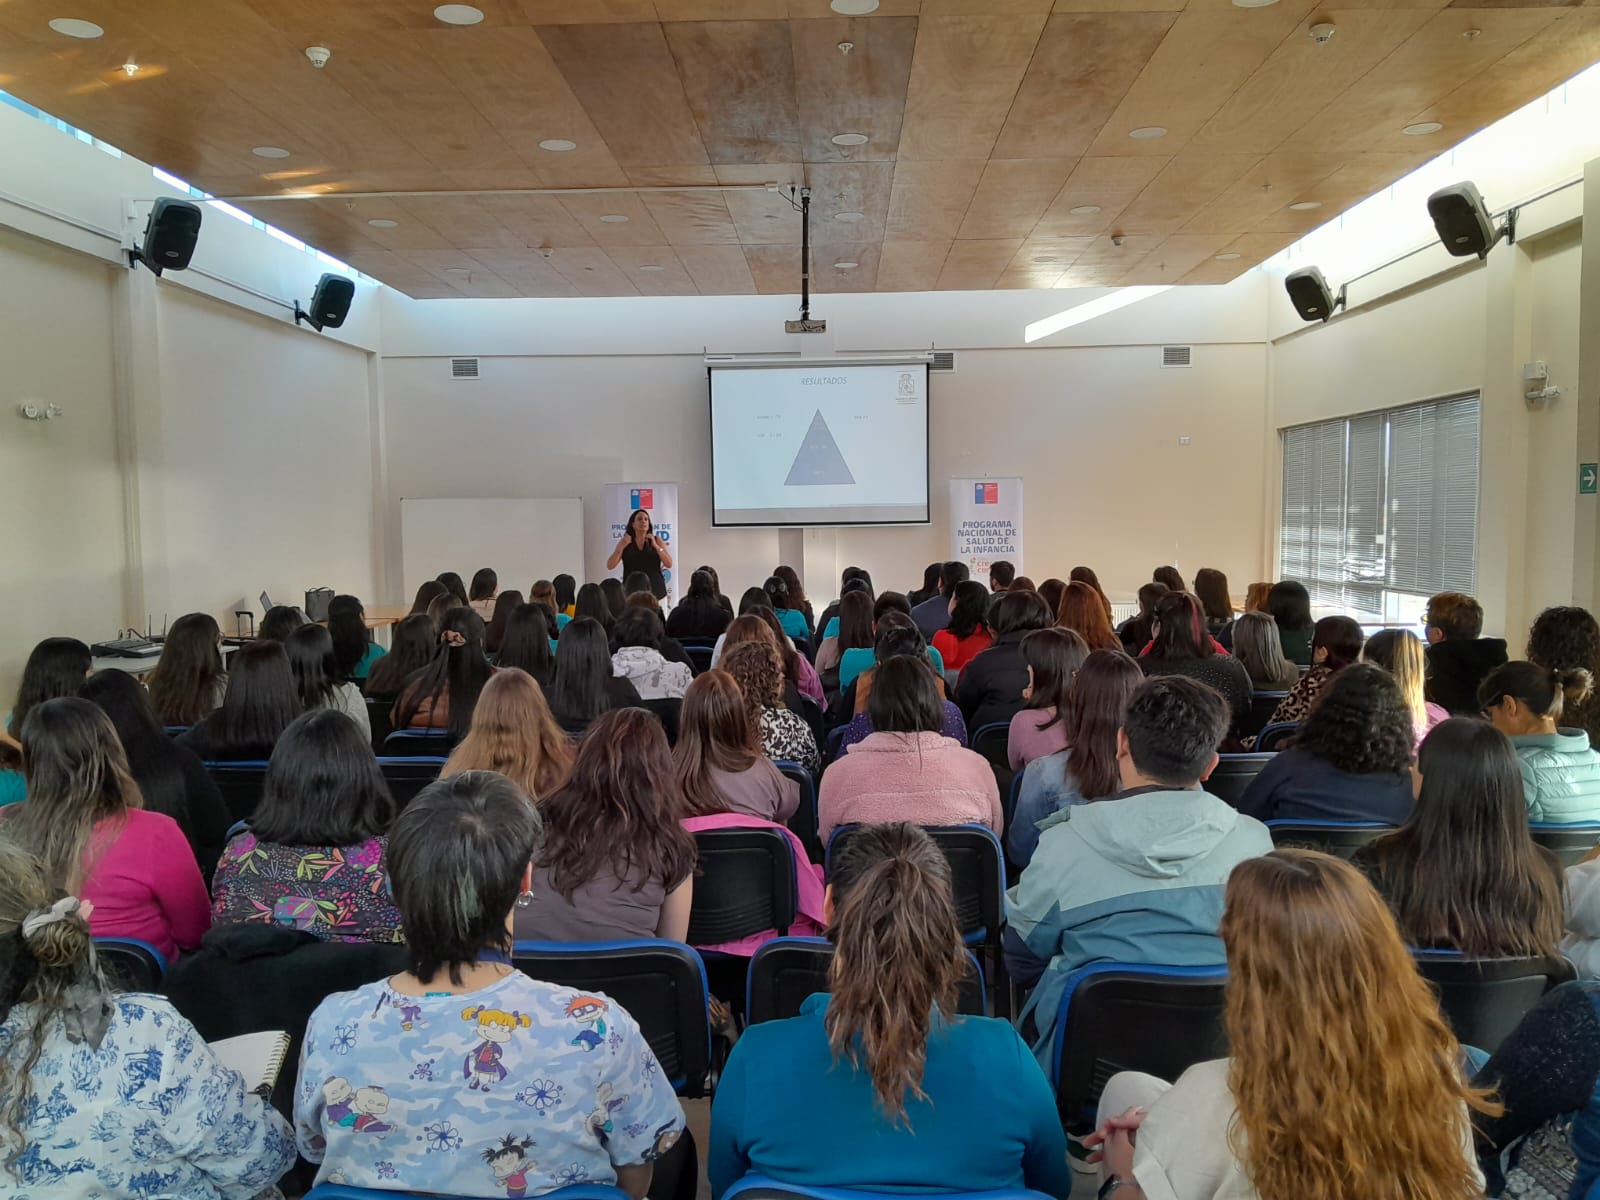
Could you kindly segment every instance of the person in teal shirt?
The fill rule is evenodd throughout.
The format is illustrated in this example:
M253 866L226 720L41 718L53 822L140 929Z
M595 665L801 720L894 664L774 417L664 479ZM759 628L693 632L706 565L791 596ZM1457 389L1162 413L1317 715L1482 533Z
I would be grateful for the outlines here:
M20 802L25 799L26 789L24 777L19 770L0 770L0 807Z
M954 1014L955 993L967 965L952 901L948 862L925 831L906 823L864 826L834 854L825 908L836 946L833 970L834 994L809 996L798 1017L752 1025L734 1047L713 1100L707 1166L714 1200L747 1174L765 1175L780 1183L911 1192L970 1191L1026 1187L1066 1200L1073 1186L1054 1097L1039 1065L1008 1021ZM869 1051L860 1036L869 1027L884 1034Z
M809 640L813 632L803 609L788 607L790 600L790 590L788 585L781 577L774 575L765 582L762 589L772 606L785 634L795 640Z

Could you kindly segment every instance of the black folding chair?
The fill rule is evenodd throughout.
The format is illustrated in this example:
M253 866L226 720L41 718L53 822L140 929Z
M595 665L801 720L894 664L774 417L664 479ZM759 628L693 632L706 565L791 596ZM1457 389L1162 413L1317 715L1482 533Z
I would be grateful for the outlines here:
M1231 806L1237 807L1249 785L1273 757L1272 753L1220 754L1217 766L1203 785L1206 791L1223 800Z
M678 739L682 701L675 697L644 700L641 706L657 717L663 727L669 746L675 746Z
M376 753L382 754L384 741L393 732L392 711L394 702L392 698L375 699L370 697L365 699L371 732L372 742Z
M1255 736L1267 727L1278 706L1288 695L1288 691L1257 691L1252 694L1251 703L1246 715L1235 727L1234 733L1241 738Z
M1412 951L1419 970L1438 996L1440 1009L1461 1043L1492 1053L1528 1011L1552 988L1575 977L1572 966L1562 958L1524 957L1473 959L1452 951Z
M1600 824L1584 823L1565 824L1551 823L1530 823L1530 832L1534 841L1552 852L1564 866L1570 866L1586 857L1600 841Z
M380 757L377 761L387 783L397 811L403 810L422 789L438 779L446 758L437 756L403 756L399 757Z
M682 1097L704 1096L711 1064L711 1038L708 1014L709 995L703 965L698 955L686 945L657 938L595 943L516 942L513 952L513 965L532 977L572 991L575 997L599 994L621 1006L636 1021L656 1056L667 1080Z
M785 935L797 916L796 866L790 842L775 828L734 828L700 831L695 834L699 866L694 886L687 941L694 946L717 945L772 931Z
M714 646L708 645L703 645L684 642L683 647L689 659L694 674L699 675L711 669Z
M233 822L248 820L259 805L263 793L267 763L263 761L205 763L207 772L217 786Z
M1271 820L1266 823L1275 847L1312 849L1349 860L1358 849L1396 828L1379 822L1347 821L1313 821Z
M818 937L783 937L766 942L751 959L746 992L746 1015L749 1024L798 1016L806 998L811 994L829 991L828 973L835 947L827 939ZM969 969L959 987L956 1011L967 1015L988 1016L983 970L977 958L969 949L966 954Z
M823 850L819 833L816 784L810 772L801 764L787 760L779 760L775 764L780 773L798 784L800 798L796 810L787 823L788 827L800 840L806 849L808 858L811 862L820 864L823 860Z
M446 730L401 729L390 733L382 743L382 754L386 757L430 757L447 756L454 746L456 739Z
M1228 1055L1223 1019L1226 970L1225 966L1172 966L1101 963L1081 969L1068 979L1058 1007L1054 1033L1051 1074L1063 1127L1069 1134L1081 1136L1093 1129L1100 1095L1109 1079L1120 1071L1139 1071L1172 1081L1193 1064Z
M1009 722L991 722L980 727L969 736L969 748L983 756L989 763L995 777L999 794L1003 797L1010 793L1014 780L1019 773L1012 769L1009 762Z
M119 938L93 938L97 958L110 983L120 991L159 993L167 970L166 959L156 947L144 940Z

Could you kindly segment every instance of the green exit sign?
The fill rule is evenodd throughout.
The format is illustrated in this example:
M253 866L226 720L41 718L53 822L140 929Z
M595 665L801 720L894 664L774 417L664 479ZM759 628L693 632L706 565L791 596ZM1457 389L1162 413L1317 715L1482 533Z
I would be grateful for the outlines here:
M1600 464L1594 463L1581 463L1579 469L1578 492L1583 495L1597 494L1597 483L1600 483Z

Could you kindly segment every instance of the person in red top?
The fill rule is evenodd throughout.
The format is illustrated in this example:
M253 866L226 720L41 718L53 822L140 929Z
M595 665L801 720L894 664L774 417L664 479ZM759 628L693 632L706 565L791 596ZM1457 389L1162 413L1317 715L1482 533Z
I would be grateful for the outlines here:
M4 823L6 835L42 860L52 885L85 901L92 936L141 939L150 943L171 962L181 950L196 948L211 922L210 903L198 864L180 827L170 816L144 811L142 797L130 774L123 749L108 716L91 702L75 697L50 701L31 710L21 734L22 760L28 799L11 809Z
M992 643L992 635L984 623L989 597L988 589L980 582L968 580L956 586L950 599L950 622L947 628L937 631L932 640L933 647L939 651L947 671L958 671L968 662Z

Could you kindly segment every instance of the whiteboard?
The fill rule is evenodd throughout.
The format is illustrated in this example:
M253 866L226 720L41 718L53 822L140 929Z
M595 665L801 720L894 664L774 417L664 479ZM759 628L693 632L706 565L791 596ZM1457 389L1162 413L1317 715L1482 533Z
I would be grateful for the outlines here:
M488 566L497 572L500 589L527 592L536 579L552 579L556 574L569 573L581 584L584 580L583 512L581 499L402 499L400 504L402 568L405 595L411 596L422 583L445 571L456 571L468 584L477 569Z

